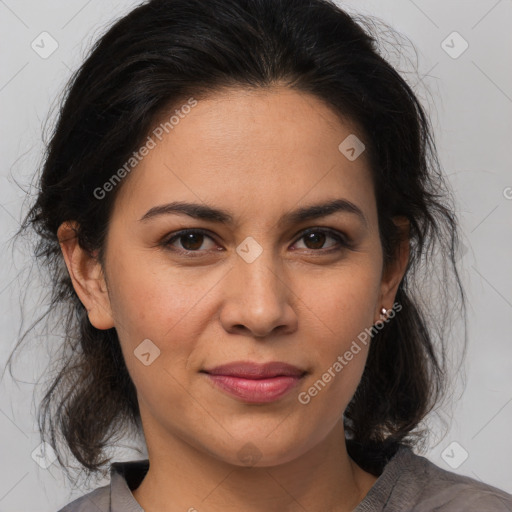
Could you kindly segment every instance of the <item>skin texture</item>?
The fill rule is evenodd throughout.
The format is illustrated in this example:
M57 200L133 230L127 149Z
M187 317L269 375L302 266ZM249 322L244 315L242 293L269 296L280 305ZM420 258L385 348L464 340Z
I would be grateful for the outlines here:
M390 309L407 264L408 242L397 254L395 264L384 272L374 189L365 154L350 162L337 148L356 129L315 97L279 86L266 90L228 89L198 102L124 180L114 208L108 235L104 269L75 242L72 223L64 223L57 233L74 286L95 328L116 328L130 375L136 386L150 462L148 476L133 493L146 512L188 510L243 511L350 511L362 500L377 478L363 471L346 453L342 414L359 384L368 352L368 344L306 405L299 403L297 394L310 388L363 331L382 318L380 308ZM262 362L283 361L308 371L297 389L269 404L249 404L218 390L200 370L238 360ZM235 223L227 225L171 213L140 220L149 209L173 201L194 202L229 210ZM341 198L351 201L363 211L367 223L351 212L338 212L326 217L285 225L278 224L281 216L300 207ZM161 354L147 367L133 353L145 338L158 347ZM249 264L235 250L250 236L262 247L262 254ZM353 246L345 247L329 234L317 233L317 240L302 236L306 228L330 228L349 238ZM209 235L178 238L164 248L173 233L187 228L203 228ZM239 455L251 451L253 463L246 465Z

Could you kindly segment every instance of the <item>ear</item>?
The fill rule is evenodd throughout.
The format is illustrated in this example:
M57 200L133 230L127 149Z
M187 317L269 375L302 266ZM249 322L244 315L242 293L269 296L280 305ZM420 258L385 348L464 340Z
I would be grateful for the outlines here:
M58 229L57 234L65 262L75 290L80 300L88 312L89 320L94 327L104 330L114 327L114 323L106 283L101 265L95 254L91 254L82 248L78 243L77 230L78 225L74 222L64 222Z
M398 216L393 218L393 222L400 228L400 242L397 248L393 261L384 269L381 282L381 288L380 299L377 305L376 318L375 322L382 319L380 309L384 307L389 310L394 303L397 290L400 283L404 275L409 261L410 249L410 222L406 217Z

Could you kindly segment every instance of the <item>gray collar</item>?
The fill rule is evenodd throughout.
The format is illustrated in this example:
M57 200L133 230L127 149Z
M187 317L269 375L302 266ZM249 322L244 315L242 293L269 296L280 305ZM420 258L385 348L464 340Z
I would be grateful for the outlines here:
M110 484L111 495L110 512L144 512L142 508L133 496L132 490L139 486L146 474L149 467L149 461L147 460L140 460L124 462L116 462L111 465L111 486Z

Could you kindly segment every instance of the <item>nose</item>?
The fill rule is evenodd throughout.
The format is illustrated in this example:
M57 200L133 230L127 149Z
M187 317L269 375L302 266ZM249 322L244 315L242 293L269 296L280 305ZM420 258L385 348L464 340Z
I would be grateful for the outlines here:
M286 276L281 263L270 250L264 250L254 261L249 262L237 254L234 258L234 266L224 280L223 299L220 315L220 320L226 332L247 335L260 338L267 337L278 332L282 334L294 332L297 328L298 320L293 305L296 297Z

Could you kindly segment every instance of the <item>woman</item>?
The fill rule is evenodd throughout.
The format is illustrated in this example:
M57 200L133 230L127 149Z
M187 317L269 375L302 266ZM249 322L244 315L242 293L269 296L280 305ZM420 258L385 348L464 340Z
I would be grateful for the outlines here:
M464 296L455 263L458 226L437 158L429 120L410 87L380 55L370 31L328 0L150 0L121 19L103 36L71 82L45 160L39 195L25 222L41 235L36 253L46 261L54 284L54 305L67 305L66 334L58 375L42 402L40 421L43 438L56 449L61 465L66 465L61 439L82 467L92 473L107 467L107 451L131 429L144 435L148 459L110 464L111 483L79 498L60 511L164 512L214 510L453 511L512 510L512 496L494 487L442 469L412 451L426 437L420 423L443 397L448 296L432 298L428 312L422 302L434 281L435 254L441 254L444 284L452 282L463 306ZM444 316L433 316L436 302Z

